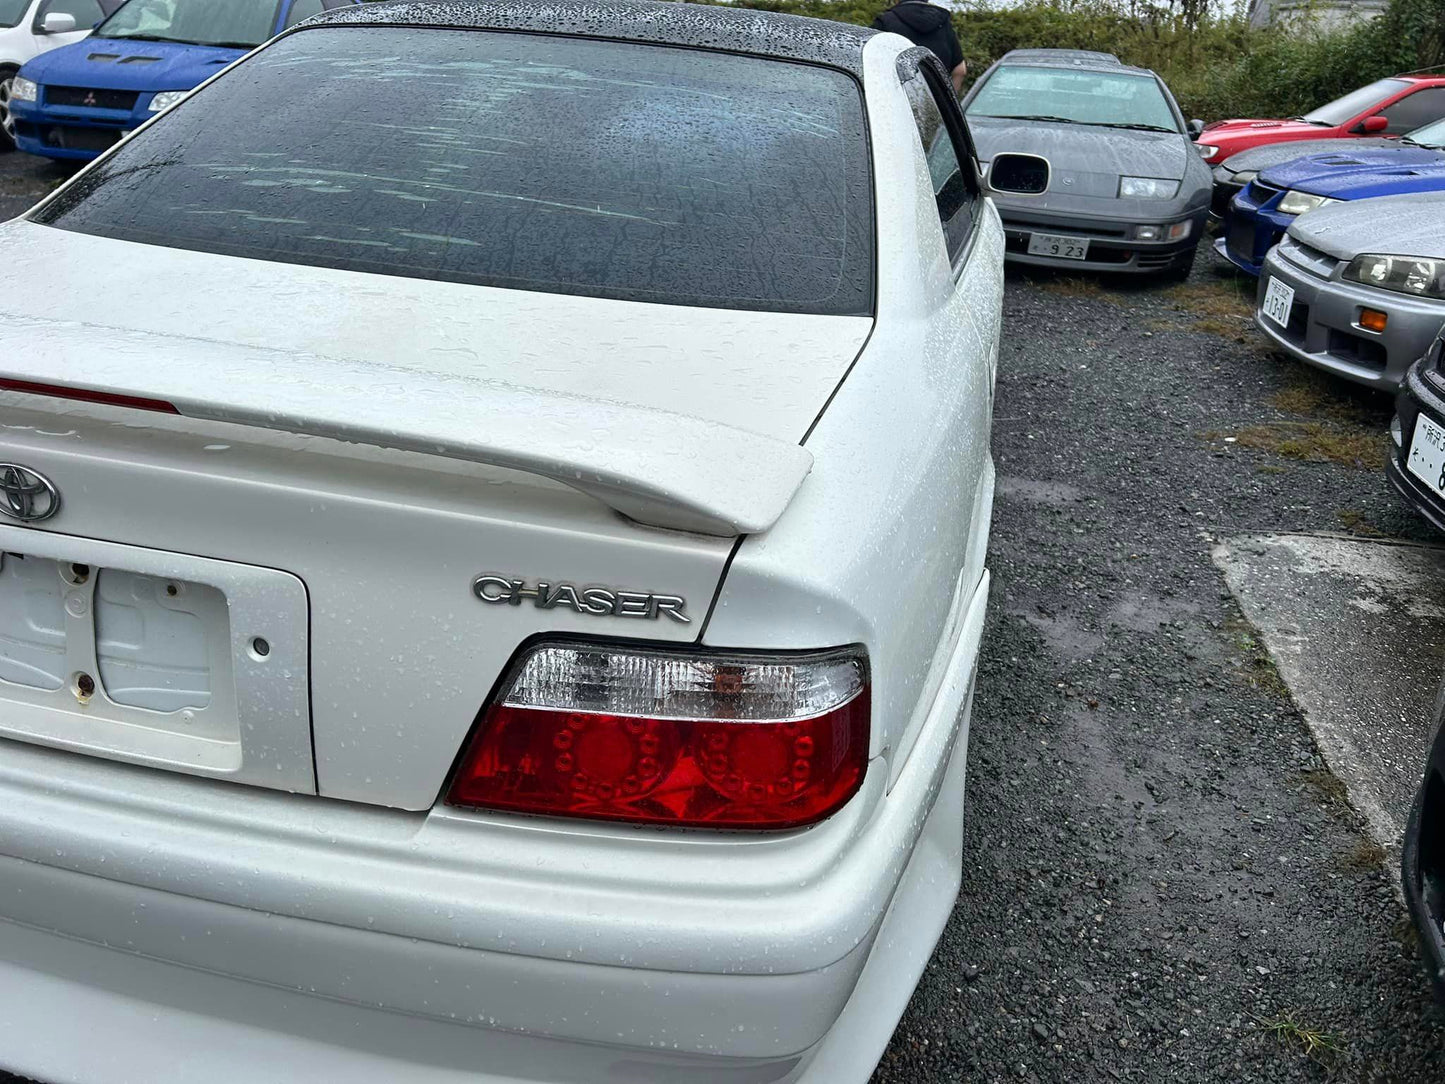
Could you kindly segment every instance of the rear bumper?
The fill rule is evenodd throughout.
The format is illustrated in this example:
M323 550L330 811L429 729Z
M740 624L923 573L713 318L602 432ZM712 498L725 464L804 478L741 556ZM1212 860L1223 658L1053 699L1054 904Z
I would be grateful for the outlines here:
M1275 250L1270 252L1262 265L1258 296L1261 301L1271 279L1280 279L1296 291L1290 327L1282 328L1256 310L1256 323L1278 349L1303 362L1360 384L1391 392L1400 387L1407 369L1425 353L1445 322L1445 302L1426 300L1335 279L1324 279L1296 265ZM1388 319L1384 332L1372 332L1358 323L1363 308L1386 312Z
M1195 249L1202 234L1208 208L1200 208L1186 215L1136 221L1094 218L1037 211L1021 211L1012 206L1000 206L1004 226L1006 262L1013 265L1081 271L1127 274L1156 274L1162 271L1185 269L1192 265ZM1084 261L1028 254L1029 235L1036 232L1053 233L1089 238L1089 256ZM1182 221L1191 222L1188 238L1171 242L1143 242L1130 239L1127 235L1133 226L1143 224L1168 226Z
M251 1080L296 1080L538 1082L863 1083L882 1050L953 907L960 876L968 706L989 581L984 577L920 739L887 795L887 764L876 760L856 802L822 826L774 839L591 830L574 834L552 822L374 810L95 763L50 750L8 745L0 765L0 1065L52 1082Z

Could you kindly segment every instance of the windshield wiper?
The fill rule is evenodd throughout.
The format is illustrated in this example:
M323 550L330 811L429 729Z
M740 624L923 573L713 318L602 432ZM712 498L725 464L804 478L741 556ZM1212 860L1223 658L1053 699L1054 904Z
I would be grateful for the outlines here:
M1312 119L1302 115L1286 118L1292 121L1297 121L1307 123L1315 126L1334 127L1329 122L1325 121Z
M97 33L92 36L108 40L177 43L179 39L151 34L102 34ZM182 44L191 44L187 42L178 42Z
M1121 122L1079 122L1091 125L1116 129L1152 131L1180 134L1174 129L1152 124Z
M992 115L999 119L1015 119L1069 124L1082 123L1071 118L1052 115Z
M240 49L249 50L254 49L261 43L257 42L223 41L206 41L191 43L198 45L219 48Z

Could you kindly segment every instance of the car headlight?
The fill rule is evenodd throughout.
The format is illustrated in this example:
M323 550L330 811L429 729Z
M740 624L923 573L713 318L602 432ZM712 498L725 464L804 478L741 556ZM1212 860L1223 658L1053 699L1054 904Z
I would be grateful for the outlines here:
M1422 297L1445 299L1445 259L1375 254L1361 254L1353 259L1342 274L1344 278L1367 285Z
M39 86L34 81L18 76L12 78L10 93L11 99L17 101L34 102L38 100Z
M1213 160L1219 153L1219 148L1216 146L1195 143L1198 152L1203 159L1207 161Z
M188 95L189 91L162 91L153 96L148 107L150 112L157 113L180 101Z
M1118 194L1120 198L1145 199L1171 199L1178 193L1180 182L1176 180L1170 180L1158 178L1122 176L1120 180Z
M1342 201L1290 189L1281 200L1278 206L1279 211L1284 214L1299 215L1326 206L1337 204Z

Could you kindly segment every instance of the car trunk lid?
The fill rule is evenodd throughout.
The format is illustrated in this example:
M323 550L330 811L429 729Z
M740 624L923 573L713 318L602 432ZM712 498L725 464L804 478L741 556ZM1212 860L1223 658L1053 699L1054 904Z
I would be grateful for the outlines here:
M800 442L866 339L872 319L659 305L471 286L220 256L100 238L17 221L0 228L14 285L0 300L0 377L171 402L183 414L491 463L563 480L643 523L723 535L764 530L778 518L812 465Z

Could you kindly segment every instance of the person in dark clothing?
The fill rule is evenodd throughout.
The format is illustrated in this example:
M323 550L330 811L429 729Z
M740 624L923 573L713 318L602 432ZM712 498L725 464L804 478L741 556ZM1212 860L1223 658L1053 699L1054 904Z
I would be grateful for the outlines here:
M952 24L950 12L923 0L902 0L876 17L872 25L875 29L900 34L920 46L930 49L950 72L956 93L960 93L967 70L958 38Z

